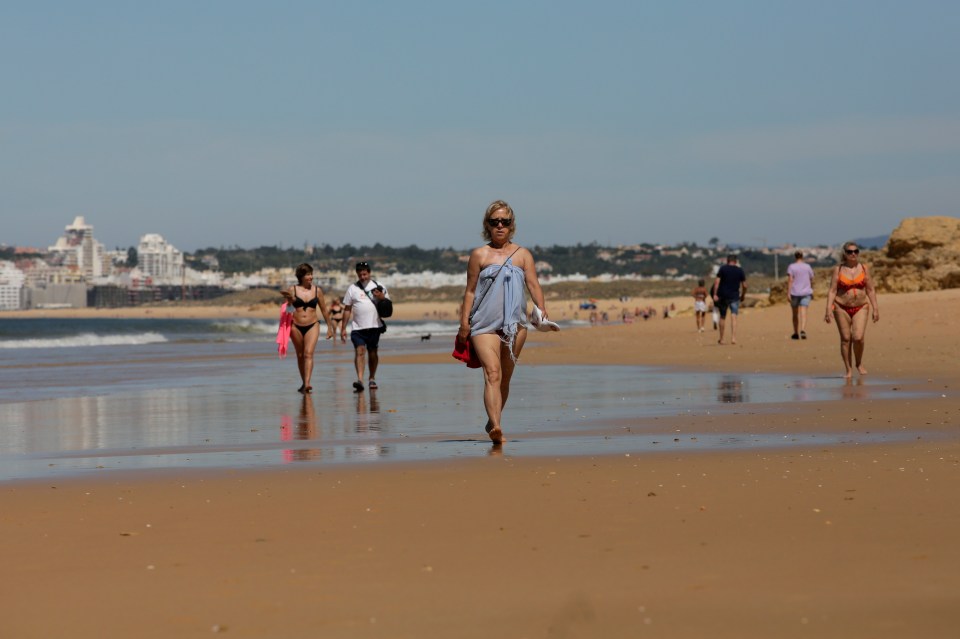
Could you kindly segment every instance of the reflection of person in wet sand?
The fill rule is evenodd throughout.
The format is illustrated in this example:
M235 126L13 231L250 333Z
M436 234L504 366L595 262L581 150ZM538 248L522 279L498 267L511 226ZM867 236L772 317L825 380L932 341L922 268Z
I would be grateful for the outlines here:
M314 408L312 397L306 394L303 395L297 427L296 439L301 440L311 440L316 438L317 432L317 420Z
M744 386L744 380L736 376L723 376L718 384L718 400L722 403L741 403L745 401Z
M861 375L868 374L862 363L865 335L869 314L874 322L879 321L879 310L875 290L867 266L859 261L859 246L854 242L847 242L842 247L841 263L833 272L827 298L827 305L824 321L829 324L832 316L836 322L840 338L840 350L845 369L845 378L851 378L854 364Z
M318 429L318 423L314 408L312 396L305 393L302 398L295 433L289 416L284 415L281 420L281 441L302 440L316 440ZM283 457L285 462L300 461L315 459L321 452L317 449L294 448L283 450Z
M501 424L501 415L509 395L510 383L516 363L527 337L524 289L525 285L534 303L547 319L544 297L530 251L511 242L516 230L514 211L506 202L498 200L489 205L483 217L482 234L488 243L471 251L467 269L467 279L457 340L464 341L469 339L480 360L484 374L484 404L488 418L485 429L494 444L501 444L504 440Z
M863 385L863 377L854 380L851 378L846 378L842 392L843 399L864 399L866 396L866 389Z

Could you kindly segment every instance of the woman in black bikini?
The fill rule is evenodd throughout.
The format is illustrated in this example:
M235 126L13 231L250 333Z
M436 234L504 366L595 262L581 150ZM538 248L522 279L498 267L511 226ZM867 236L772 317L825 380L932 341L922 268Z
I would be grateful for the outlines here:
M334 337L340 332L340 328L342 323L344 308L339 298L335 297L331 303L329 311L330 323L332 327ZM342 341L345 342L345 337L342 337Z
M297 392L308 393L312 391L311 381L314 359L314 352L320 335L320 324L317 314L318 306L327 326L327 339L331 339L333 335L332 325L321 289L313 284L313 269L309 264L303 263L295 271L298 283L287 290L280 291L282 295L293 307L293 329L290 334L297 356L297 361L302 383Z

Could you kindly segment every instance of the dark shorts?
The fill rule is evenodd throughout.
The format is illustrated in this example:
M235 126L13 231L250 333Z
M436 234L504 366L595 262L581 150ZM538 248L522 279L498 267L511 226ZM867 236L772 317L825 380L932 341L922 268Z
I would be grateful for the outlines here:
M351 341L356 349L363 346L370 351L374 351L378 349L379 341L381 333L379 328L372 328L368 329L353 330L351 333Z
M731 299L719 298L716 305L719 311L721 318L726 318L728 309L729 309L732 315L738 315L740 301L737 299Z

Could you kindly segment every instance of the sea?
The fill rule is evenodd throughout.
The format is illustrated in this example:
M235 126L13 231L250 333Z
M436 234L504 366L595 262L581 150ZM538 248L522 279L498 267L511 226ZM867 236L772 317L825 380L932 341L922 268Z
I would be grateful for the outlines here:
M297 393L300 382L292 346L282 360L275 343L277 322L257 319L0 319L0 481L182 468L253 468L300 464L363 464L470 458L496 453L508 456L639 454L652 451L766 447L843 442L847 436L825 433L722 434L700 432L693 426L666 438L657 418L671 416L699 417L723 412L777 410L785 403L894 396L891 379L847 384L841 379L668 370L639 366L523 366L515 372L504 420L507 444L494 450L484 433L483 376L452 359L442 364L400 363L401 356L450 353L458 324L451 321L391 321L381 341L377 391L353 392L354 356L352 344L321 340L316 351L312 394ZM578 324L560 323L566 330Z

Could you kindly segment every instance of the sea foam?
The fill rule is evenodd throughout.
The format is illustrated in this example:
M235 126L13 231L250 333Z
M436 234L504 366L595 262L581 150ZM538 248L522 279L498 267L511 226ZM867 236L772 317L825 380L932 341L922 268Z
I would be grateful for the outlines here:
M56 348L91 347L101 346L138 345L168 342L167 338L157 332L147 332L134 334L114 334L100 335L93 333L83 333L61 337L6 340L0 340L0 349L33 349Z

